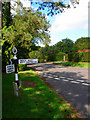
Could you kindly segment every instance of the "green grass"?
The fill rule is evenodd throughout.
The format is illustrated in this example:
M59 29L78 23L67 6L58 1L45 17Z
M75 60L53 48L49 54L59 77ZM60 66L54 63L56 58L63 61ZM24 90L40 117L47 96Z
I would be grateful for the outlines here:
M57 94L46 85L43 80L40 79L39 76L36 75L34 71L30 70L28 71L20 72L19 74L19 78L23 81L32 81L37 84L37 87L23 87L23 85L22 84L22 89L19 89L19 97L14 96L13 90L13 86L12 83L14 80L14 74L5 74L1 75L3 76L2 81L3 85L2 86L3 90L2 99L3 97L2 114L3 112L2 117L5 118L42 118L46 120L46 118L70 118L74 116L76 117L74 118L78 118L78 116L74 110L72 110L70 106Z
M78 62L63 62L59 63L54 63L52 64L59 65L67 66L80 67L87 67L88 68L89 67L90 69L90 63Z

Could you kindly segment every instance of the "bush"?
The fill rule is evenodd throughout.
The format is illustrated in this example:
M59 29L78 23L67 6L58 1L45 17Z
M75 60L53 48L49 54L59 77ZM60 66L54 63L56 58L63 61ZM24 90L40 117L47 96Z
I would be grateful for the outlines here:
M39 59L39 62L42 63L44 62L44 59Z
M71 61L75 62L79 62L80 61L79 58L80 60L79 55L78 53L74 53L73 56L73 60Z
M75 53L73 56L73 61L76 62L90 62L90 52L84 52L82 53Z
M26 64L19 64L18 67L19 72L20 71L29 70L31 68L28 68Z
M57 61L63 61L63 56L66 54L62 52L58 52L60 53L57 53L56 58Z
M90 62L90 52L84 52L82 53L81 62ZM79 54L80 54L80 53L79 52Z
M33 51L29 53L29 54L30 59L37 59L38 55L39 57L39 52L37 51Z
M59 52L58 54L57 52L56 59L58 61L64 61L64 55L65 57L65 61L68 61L68 54L62 53L64 52Z
M73 53L69 53L68 56L68 61L72 61L73 59Z

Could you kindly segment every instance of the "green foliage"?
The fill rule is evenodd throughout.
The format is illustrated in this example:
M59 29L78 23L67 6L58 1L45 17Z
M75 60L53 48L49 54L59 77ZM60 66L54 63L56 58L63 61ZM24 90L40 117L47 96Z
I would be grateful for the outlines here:
M28 68L26 64L19 64L18 67L18 71L23 71L31 69L29 68Z
M57 52L56 60L59 61L63 61L64 59L63 60L65 53L61 52L59 52L58 54Z
M2 107L3 110L2 115L2 119L7 119L5 118L13 119L11 118L16 119L31 118L40 119L45 118L44 120L48 118L54 119L55 118L63 118L63 119L67 117L67 118L71 118L72 114L75 116L76 119L77 115L76 112L72 110L70 106L58 95L45 84L44 81L39 78L32 70L27 70L29 71L26 71L19 73L19 79L20 79L22 84L22 88L19 88L19 97L14 96L13 86L12 83L14 80L14 74L3 74L2 81L2 98L3 102ZM32 82L38 86L35 87L26 87L23 85L23 81L27 81L31 83Z
M90 63L77 62L65 62L61 63L54 63L52 64L59 65L67 66L80 67L87 67L88 68L89 67L90 69Z
M73 47L73 61L77 62L81 61L84 62L82 61L87 62L89 62L90 60L89 61L90 52L88 52L78 53L78 50L83 50L84 51L86 49L90 49L90 37L82 37L78 39L77 39Z
M5 68L6 64L8 64L9 59L11 59L13 58L12 53L12 49L14 46L16 47L18 51L17 56L19 58L28 58L28 53L33 50L37 50L38 48L35 44L39 42L37 41L42 41L43 43L48 44L50 43L50 37L48 33L48 29L50 26L50 25L47 21L45 17L42 13L37 11L38 12L33 11L31 8L28 10L27 10L23 7L21 3L19 3L21 7L16 10L17 14L12 17L10 12L11 8L10 3L3 3L3 27L2 31L3 35L2 45L3 43L2 50L3 54L2 58L3 68ZM5 69L2 70L5 71ZM14 10L14 7L13 8Z
M64 61L64 55L65 57L65 61L68 61L68 54L62 53L64 52L59 52L58 54L57 52L56 59L58 61Z
M43 63L44 61L43 57L42 59L41 57L39 60L40 63Z
M50 61L55 61L56 59L56 52L54 47L52 46L48 46L50 47L46 47L42 49L42 54L49 57L48 58L47 60ZM40 49L40 51L41 51L41 50Z
M58 52L63 52L67 54L71 53L73 49L73 41L69 39L65 38L67 39L62 39L64 40L60 41L56 44L55 43L55 47Z
M6 64L9 64L9 59L10 59L10 52L11 52L11 48L10 47L11 47L11 44L10 43L8 43L8 41L5 41L3 42L3 41L6 38L3 36L3 40L2 40L2 70L4 72L6 71ZM11 24L12 23L12 17L10 12L10 2L4 2L4 3L2 3L2 10L3 12L2 12L2 17L3 19L2 19L2 27L5 27L6 30L6 27L9 27ZM12 58L12 55L11 58ZM5 26L7 26L5 27Z
M3 10L2 15L3 20L2 18L3 21L2 22L2 27L7 26L8 28L11 24L12 20L11 12L10 11L11 7L10 6L10 2L6 2L2 3L2 12Z
M40 54L38 51L33 51L29 53L30 60L31 59L38 59Z
M61 1L57 1L53 2L55 1L46 0L46 2L33 2L33 1L30 3L34 4L38 4L39 6L37 10L38 11L43 10L47 10L47 15L52 15L50 16L56 15L63 12L64 10L64 8L70 8L70 4L66 1L68 0ZM74 4L78 4L78 2L76 1L71 0L72 3ZM64 3L67 2L67 4ZM42 1L43 1L44 0L42 0Z
M90 62L90 52L84 52L82 53L78 53L79 55L79 61L84 62Z
M74 48L76 48L78 50L76 51L81 50L90 49L90 37L82 37L80 38L75 41Z
M32 59L39 59L37 60L41 63L44 62L45 58L47 62L48 58L48 56L45 56L40 50L43 48L39 48L41 49L38 51L33 51L29 53L29 57Z
M27 11L24 8L21 15L20 13L19 13L13 17L13 24L7 28L3 28L3 30L4 36L2 37L6 38L2 41L7 41L14 46L18 47L16 46L26 47L27 49L31 48L29 47L32 46L32 43L36 43L40 40L43 41L48 40L46 41L50 42L49 40L49 36L46 30L47 29L51 26L49 24L44 17L41 12L35 12L35 13L32 11L31 10Z

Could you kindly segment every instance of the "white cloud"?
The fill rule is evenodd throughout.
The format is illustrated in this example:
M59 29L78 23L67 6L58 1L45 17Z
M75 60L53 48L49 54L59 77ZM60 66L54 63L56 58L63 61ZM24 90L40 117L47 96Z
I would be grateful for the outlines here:
M56 15L55 18L55 20L52 24L50 29L48 30L50 30L51 38L52 43L54 43L58 42L58 39L60 42L61 37L60 39L60 33L68 33L69 30L70 32L75 30L76 31L82 31L86 29L88 32L88 4L89 0L80 0L79 6L78 4L76 7L76 8L71 7L70 9L66 9L65 12L61 13L60 15ZM64 36L67 37L67 36L68 35ZM59 36L56 35L58 35L59 33Z
M19 0L23 3L23 7L30 7L31 5L31 4L30 0Z
M23 7L27 7L27 8L31 6L31 4L30 0L20 0L20 1L23 5ZM18 0L11 0L11 5L14 6L15 10L17 7L16 1ZM17 14L16 13L15 11L11 9L11 13L13 14Z
M80 0L80 4L76 6L78 7L74 8L73 7L67 10L63 13L61 15L57 15L55 16L55 20L50 29L51 33L59 32L67 30L78 29L76 28L81 29L85 29L86 27L84 26L87 26L88 20L88 0Z

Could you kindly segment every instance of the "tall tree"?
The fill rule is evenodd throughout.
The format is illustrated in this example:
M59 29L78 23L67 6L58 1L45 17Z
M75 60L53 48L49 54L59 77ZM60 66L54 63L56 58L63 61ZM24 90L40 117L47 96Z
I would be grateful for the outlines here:
M75 43L74 47L78 48L77 49L76 51L81 50L90 49L90 37L82 37L78 39L75 41Z
M3 2L2 5L2 12L3 10L2 15L2 19L3 17L2 22L2 28L4 28L6 26L7 29L12 23L12 18L10 10L11 9L10 4L10 2ZM2 46L2 54L3 52L2 57L2 68L5 72L5 65L7 64L8 60L9 59L10 59L9 53L9 49L11 45L8 41L5 41L3 45ZM2 44L4 39L5 39L3 34L3 37Z
M45 8L49 9L47 11L47 15L51 15L51 16L55 15L59 13L62 13L64 10L64 8L70 8L70 6L69 1L65 0L60 0L56 1L50 0L45 0L47 1L42 0L42 2L33 2L33 0L32 1L31 3L34 4L38 4L39 6L37 10L37 11L44 10L45 10ZM70 0L70 1L75 8L75 4L79 4L79 0Z
M90 61L89 58L90 52L85 52L86 49L90 49L90 37L82 37L78 39L75 41L75 43L73 49L73 60L77 62L78 61L87 61L85 62ZM83 51L82 53L78 53L78 50Z
M58 42L55 46L57 48L58 52L63 52L67 54L70 54L68 53L72 52L73 46L73 41L67 38L66 39L62 39L64 40Z
M17 47L18 51L20 51L21 47L25 50L25 48L29 50L29 51L34 47L31 47L36 45L34 44L39 42L37 41L42 41L42 42L46 41L46 43L48 42L49 44L50 40L50 37L48 33L48 29L50 26L46 19L44 15L41 14L43 13L36 11L38 12L34 12L30 7L27 11L25 8L24 9L21 3L20 6L21 4L21 8L17 8L19 9L15 11L18 13L12 17L12 25L8 26L10 27L5 26L2 31L3 31L4 35L3 33L3 49L7 44L6 51L7 55L5 56L10 56L12 47L15 46ZM20 57L20 53L18 53L19 58Z
M50 39L50 36L48 34L48 30L47 30L50 26L48 22L47 22L45 18L42 14L43 13L39 12L34 13L34 12L30 10L28 11L24 10L22 14L20 13L19 13L13 17L13 24L7 28L6 27L3 29L5 40L4 38L3 42L7 41L11 44L13 45L11 46L15 46L19 47L17 46L25 47L29 49L32 44L33 43L37 43L39 40L42 41L48 40L49 43L50 41L49 37Z
M3 10L2 15L3 19L2 23L2 27L6 26L9 27L10 26L12 22L12 18L10 10L11 9L11 5L10 2L5 2L3 3L2 4L2 12Z

